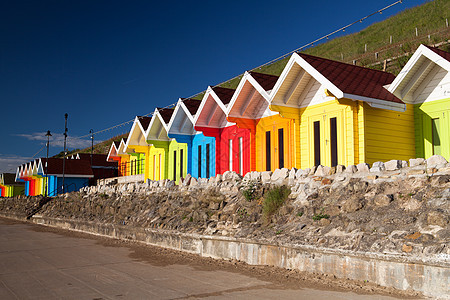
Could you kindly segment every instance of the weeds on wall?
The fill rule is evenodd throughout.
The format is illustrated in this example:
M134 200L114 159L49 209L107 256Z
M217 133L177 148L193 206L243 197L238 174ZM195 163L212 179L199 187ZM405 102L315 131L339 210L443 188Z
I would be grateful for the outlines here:
M270 189L265 193L263 203L262 212L267 222L273 214L277 212L280 207L284 204L291 192L291 190L289 187L282 185L284 186L276 186Z
M261 197L261 192L262 194L261 187L261 182L252 180L244 183L240 190L245 199L250 202Z

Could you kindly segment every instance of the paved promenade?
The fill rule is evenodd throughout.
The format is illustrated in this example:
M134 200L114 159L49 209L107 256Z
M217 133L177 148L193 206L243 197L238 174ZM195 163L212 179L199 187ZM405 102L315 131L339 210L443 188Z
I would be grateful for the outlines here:
M358 295L354 293L313 289L302 287L287 286L271 280L262 280L237 270L232 272L221 263L212 260L201 264L195 263L191 257L181 255L175 258L173 253L165 258L164 253L155 255L145 246L132 245L128 247L126 243L100 238L87 237L80 234L48 229L35 225L16 222L0 218L0 299L197 299L302 299L395 299L386 296L372 295Z

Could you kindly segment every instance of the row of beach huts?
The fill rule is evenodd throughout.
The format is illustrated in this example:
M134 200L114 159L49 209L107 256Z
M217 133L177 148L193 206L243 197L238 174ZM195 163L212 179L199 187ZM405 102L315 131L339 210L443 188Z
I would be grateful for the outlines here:
M252 71L243 75L236 89L209 86L202 99L180 98L174 108L156 108L152 117L136 117L127 138L112 144L108 155L98 156L96 167L86 155L75 155L66 160L75 166L72 175L68 169L65 175L66 191L76 190L95 181L94 179L116 176L134 178L139 181L169 179L178 182L188 174L197 178L208 178L229 170L243 175L251 171L273 171L280 168L305 168L321 165L332 166L387 161L392 159L405 160L418 157L426 158L438 154L450 160L450 53L421 44L397 76L386 72L299 53L293 53L280 76L269 75ZM41 158L19 166L9 188L2 175L0 182L1 196L11 196L20 193L27 195L57 194L62 184L58 166L63 160ZM22 191L14 192L13 184L22 185Z

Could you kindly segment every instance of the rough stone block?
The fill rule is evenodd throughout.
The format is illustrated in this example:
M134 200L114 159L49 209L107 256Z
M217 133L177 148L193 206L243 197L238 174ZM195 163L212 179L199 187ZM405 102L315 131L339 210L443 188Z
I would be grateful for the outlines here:
M192 177L190 181L190 185L189 183L190 186L194 186L198 185L198 182L196 178L194 177Z
M444 165L448 163L446 159L440 155L434 155L432 156L426 160L427 166L429 168L437 167L439 165L444 164Z
M378 162L373 163L372 167L370 168L370 172L381 172L386 170L385 166L383 162L378 161Z
M296 179L300 179L303 175L305 172L304 170L300 169L298 169L295 175L295 176Z
M360 172L368 172L370 171L369 166L367 163L361 163L356 166L356 167L359 173Z
M345 170L346 173L348 173L352 174L357 172L358 170L356 166L354 165L349 165Z
M289 172L288 176L290 180L291 179L295 179L296 178L296 174L297 170L296 168L292 168Z
M346 168L345 167L344 165L337 165L336 168L336 174L338 174L344 172Z
M263 171L261 174L261 179L263 183L266 183L270 181L271 180L272 172L270 171Z
M271 180L273 181L277 181L281 179L282 180L286 179L288 176L288 172L290 171L286 168L281 168L283 169L276 169L272 175Z
M166 188L170 188L175 186L175 181L171 180L168 180L165 185Z
M414 167L418 166L423 165L427 162L426 161L424 158L416 158L414 159L410 159L409 161L409 165L410 167Z
M325 166L319 165L316 170L315 174L313 175L322 177L330 175L331 171L331 168L327 166Z
M252 171L254 172L250 172L250 179L256 181L260 181L261 179L261 173L256 171Z
M310 170L308 174L308 176L313 176L315 173L317 168L315 167L317 166L312 166L314 167L310 168Z
M402 166L402 162L399 160L391 160L385 163L384 162L385 169L388 171L392 171L400 169Z
M401 163L401 167L404 168L408 167L408 162L404 160L402 160Z

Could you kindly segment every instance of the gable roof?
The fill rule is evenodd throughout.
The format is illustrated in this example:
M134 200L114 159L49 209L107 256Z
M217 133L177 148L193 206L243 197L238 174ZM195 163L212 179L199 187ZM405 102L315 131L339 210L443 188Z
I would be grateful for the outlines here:
M173 114L174 110L173 108L156 108L153 114L152 119L145 134L146 141L152 140L169 141L169 138L167 134L168 130L168 126L171 118Z
M110 148L108 152L107 159L107 161L111 161L109 160L111 159L109 158L118 156L118 147L120 147L120 142L113 141Z
M220 128L225 127L231 124L226 120L227 106L230 102L232 98L235 91L234 89L231 89L219 87L213 87L209 86L205 94L202 99L200 106L195 116L194 121L194 127L201 127Z
M186 98L181 98L182 102L188 110L191 115L194 116L197 112L200 106L201 102L202 101L198 99Z
M76 159L72 160L70 159L66 159L65 164L65 168L64 172L66 177L85 177L89 178L94 177L94 175L90 165L90 162L86 160L81 160ZM48 175L62 176L63 170L63 158L48 158ZM45 157L44 160L45 163Z
M16 184L15 177L16 179L16 174L12 173L2 173L0 179L0 184L5 185L11 185Z
M384 85L390 84L395 78L393 74L386 72L340 62L301 53L299 55L312 66L330 81L345 94L357 95L370 98L374 98L391 102L399 103L403 103L403 102L385 89Z
M450 61L450 53L440 49L433 47L425 45L422 45L425 47L429 49L434 52L448 61Z
M174 111L174 109L172 108L158 108L158 111L165 123L167 124L169 123Z
M201 102L200 100L192 99L180 98L177 103L170 121L168 125L168 134L170 138L172 134L191 135L197 134L194 128L194 117L192 112L196 113Z
M393 81L395 77L394 75L386 72L362 67L332 60L301 53L294 53L282 73L271 94L272 101L274 100L281 86L288 75L295 65L299 66L303 77L311 78L318 82L323 86L337 99L347 98L353 100L358 100L363 101L374 107L402 111L406 109L405 103L389 92L385 87ZM290 94L299 86L306 84L295 80L293 88ZM279 106L284 104L276 103ZM299 80L303 78L298 77Z
M126 140L124 151L125 152L127 152L128 147L133 146L143 146L147 145L146 140L146 133L152 118L139 116L136 116L131 129Z
M277 81L279 77L280 76L271 75L257 72L251 71L250 70L250 75L254 78L265 91L268 91L272 90Z
M151 121L151 117L143 116L137 116L137 118L141 125L144 132L147 130L149 125Z
M218 86L214 86L216 87L212 87L212 89L214 92L224 105L227 105L231 100L235 91L235 89L226 88Z
M227 108L227 117L232 117L250 119L259 119L262 117L278 114L277 112L273 112L268 109L270 98L269 92L275 84L279 76L270 75L254 72L245 72L239 83L237 88Z
M117 166L117 162L111 162L107 160L108 156L109 155L101 154L92 154L92 166L95 167L115 167ZM78 153L80 161L81 160L85 160L89 162L90 164L91 158L91 154L89 153Z
M414 94L416 89L420 88L421 85L427 83L426 78L431 78L441 71L450 72L450 53L436 48L423 45L420 45L389 87L388 90L398 97L402 98L405 102L414 103Z

